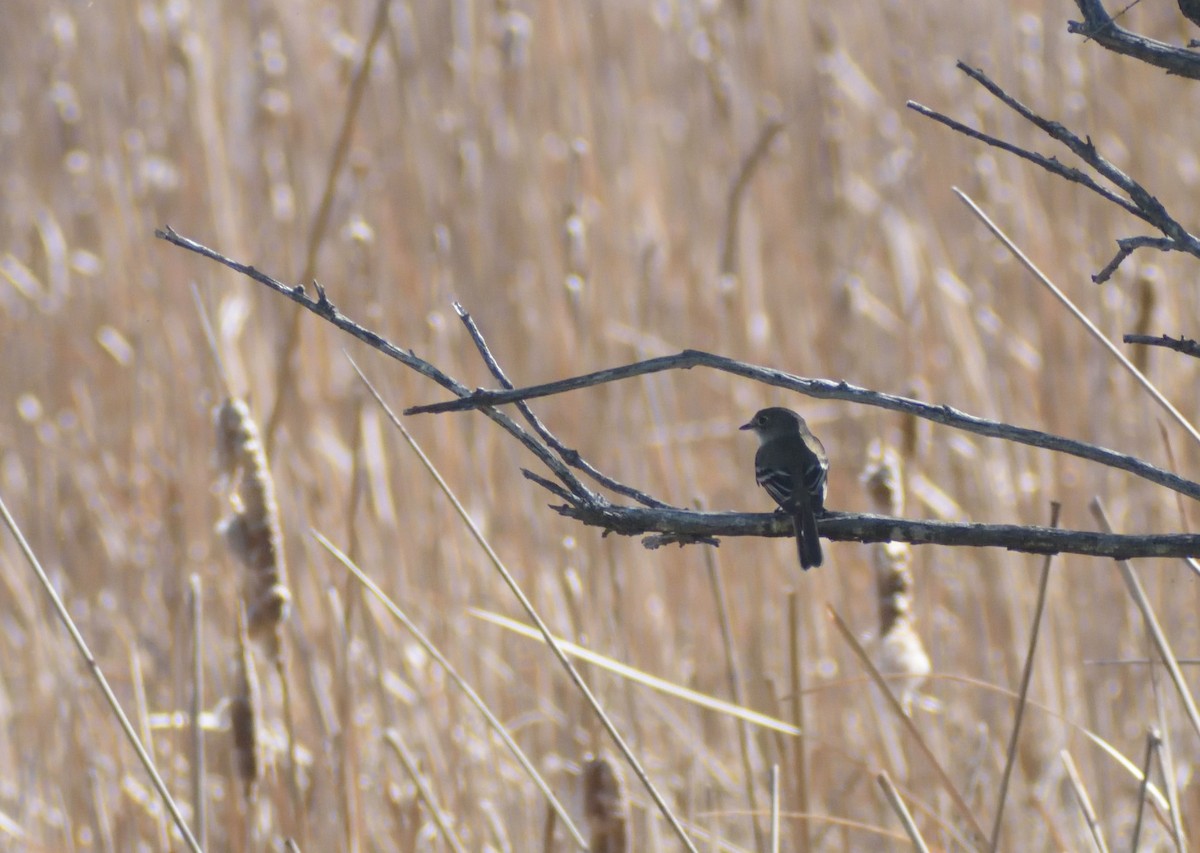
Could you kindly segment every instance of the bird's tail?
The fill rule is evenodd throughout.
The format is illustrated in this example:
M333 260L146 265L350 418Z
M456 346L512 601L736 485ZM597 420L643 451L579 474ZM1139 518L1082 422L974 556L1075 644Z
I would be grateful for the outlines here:
M806 508L798 512L794 517L794 522L801 567L805 570L822 565L823 557L815 516L811 510Z

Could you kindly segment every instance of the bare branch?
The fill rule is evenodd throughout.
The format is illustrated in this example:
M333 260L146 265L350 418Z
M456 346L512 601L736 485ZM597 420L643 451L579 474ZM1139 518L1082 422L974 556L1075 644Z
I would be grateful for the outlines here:
M1165 347L1193 357L1200 358L1200 342L1185 338L1181 335L1178 340L1166 335L1159 337L1136 334L1128 334L1123 337L1123 343Z
M697 350L686 350L678 354L650 359L550 383L510 390L478 390L456 400L408 408L403 414L439 413L502 405L572 391L605 383L668 370L707 367L798 392L815 398L843 400L901 412L965 431L1064 453L1130 472L1149 481L1200 500L1200 485L1131 456L1094 445L1034 430L976 417L946 406L932 405L911 399L857 387L844 382L799 377Z
M1093 283L1100 284L1108 281L1123 261L1139 248L1152 248L1165 252L1181 249L1170 239L1142 236L1140 237L1122 238L1117 240L1119 249L1111 261L1098 273L1092 276Z
M960 61L957 67L986 88L993 95L1051 137L1065 146L1117 187L1127 193L1138 209L1138 216L1158 228L1178 245L1179 249L1200 257L1200 243L1170 216L1160 202L1137 182L1099 154L1090 138L1082 139L1058 122L1045 119L1009 95L980 69L973 68Z
M914 101L909 100L906 104L908 108L940 123L962 134L1025 159L1068 181L1079 184L1095 192L1108 201L1121 207L1132 215L1143 218L1141 212L1131 202L1096 182L1092 177L1075 168L1066 166L1054 157L1050 157L1025 149L969 127L939 112Z
M1084 16L1083 22L1068 21L1068 32L1085 36L1112 51L1138 59L1145 63L1165 70L1170 74L1200 80L1200 56L1188 50L1136 34L1117 25L1099 0L1076 0L1076 4Z
M279 292L343 330L449 389L459 400L411 408L405 414L479 409L509 432L554 471L565 487L530 471L522 473L566 503L552 508L561 514L612 533L648 536L647 545L703 543L716 545L718 536L794 536L791 519L779 514L712 513L688 511L663 505L640 507L616 506L584 486L549 448L495 407L655 372L704 366L823 399L839 399L906 413L967 431L1061 452L1121 469L1190 497L1200 499L1200 485L1127 455L1054 435L975 417L945 406L937 406L832 381L804 378L694 350L528 388L472 391L410 351L402 350L342 315L319 286L315 300L301 286L289 287L251 267L237 263L168 229L155 233L161 238L219 262ZM830 512L818 520L822 535L833 540L871 542L900 541L912 543L1004 548L1035 553L1073 553L1114 558L1200 556L1200 535L1125 536L1014 525L955 524ZM462 306L456 306L490 369L504 385L511 385ZM600 483L644 502L656 500L597 473ZM526 407L531 424L573 464L577 463Z
M665 507L669 505L641 491L612 479L587 462L578 451L563 445L533 412L524 401L517 404L519 410L545 443L557 453L566 464L582 470L600 484L616 493L629 497L646 506L653 507ZM454 308L467 329L489 369L504 388L510 389L514 387L491 352L481 332L471 316L460 303L454 302ZM571 487L579 493L586 491L577 479Z
M1119 251L1104 269L1092 278L1098 283L1105 282L1136 248L1150 247L1165 251L1182 251L1200 259L1200 241L1171 216L1161 202L1139 183L1100 155L1090 138L1082 138L1058 122L1044 118L1010 95L982 71L959 61L957 67L985 88L994 96L1053 139L1062 144L1128 197L1124 197L1103 186L1084 172L1064 165L1057 160L972 129L934 110L912 101L908 102L908 107L958 132L1025 159L1066 180L1082 185L1161 232L1166 238L1139 237L1125 238L1118 241Z
M393 358L459 396L471 395L471 390L411 351L402 350L379 335L359 325L341 313L328 298L323 287L314 282L317 298L309 297L303 285L290 287L248 265L244 265L181 235L168 227L154 232L156 237L206 257L242 274L288 298L378 351ZM482 406L481 411L519 441L569 487L572 493L571 502L583 504L605 504L607 499L586 488L552 452L505 414Z
M865 514L828 512L817 521L821 536L832 541L851 541L865 544L892 541L949 546L998 547L1013 551L1038 554L1070 553L1118 559L1195 556L1200 553L1200 534L1125 535L1032 526L926 521ZM611 506L601 507L553 506L554 510L567 517L621 535L667 534L686 539L720 537L790 537L795 535L791 519L779 513L702 512L679 509L659 509ZM652 539L654 545L664 544L657 538Z

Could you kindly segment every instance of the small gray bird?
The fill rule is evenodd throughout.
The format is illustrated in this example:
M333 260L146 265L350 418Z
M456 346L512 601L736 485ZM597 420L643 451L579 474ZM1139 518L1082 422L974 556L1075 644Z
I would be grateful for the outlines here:
M756 480L770 495L783 511L793 517L801 567L806 570L821 565L823 558L816 521L817 514L823 514L827 483L828 458L821 442L813 435L802 417L787 408L773 407L760 410L741 430L753 430L761 442L755 460Z

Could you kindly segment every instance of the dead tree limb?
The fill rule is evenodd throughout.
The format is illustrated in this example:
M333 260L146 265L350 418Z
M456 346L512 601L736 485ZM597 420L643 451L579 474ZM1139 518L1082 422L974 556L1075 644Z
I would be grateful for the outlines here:
M944 405L935 405L830 380L805 378L697 350L686 350L677 354L650 359L544 384L509 390L478 390L454 400L411 407L405 410L404 415L450 412L497 406L564 393L606 383L669 370L689 369L701 366L749 378L764 384L785 388L814 398L841 400L897 411L965 431L1055 451L1123 470L1195 499L1200 499L1200 484L1178 476L1131 456L1090 444L1039 431L977 417Z
M1083 21L1068 21L1068 31L1073 34L1082 35L1111 51L1137 59L1152 66L1164 69L1170 74L1200 80L1200 56L1192 51L1142 36L1120 27L1108 13L1100 0L1075 0L1084 17Z
M1069 553L1117 559L1194 556L1200 547L1200 534L1122 535L1034 526L929 521L830 511L817 520L821 536L832 541L851 541L865 544L891 541L949 546L992 547L1033 554ZM697 512L687 510L613 506L592 509L566 505L552 507L557 513L613 534L647 537L645 544L651 548L702 541L708 543L715 537L794 537L791 519L779 513Z
M526 470L525 475L566 503L552 509L584 524L622 535L648 535L647 545L699 543L717 544L717 536L793 536L790 520L776 514L699 512L673 507L604 474L558 440L529 408L525 401L649 373L704 366L819 398L845 400L906 413L958 429L1064 453L1126 471L1194 499L1200 499L1200 485L1126 454L1042 432L979 418L956 410L827 380L804 378L695 350L527 388L514 388L492 355L481 333L461 305L456 307L483 358L504 389L473 391L411 351L398 347L343 315L331 302L324 288L314 283L315 299L300 285L291 287L168 229L155 232L162 239L216 261L280 293L340 329L434 381L457 396L458 400L410 408L405 414L478 409L512 435L549 468L558 482ZM928 522L869 515L829 512L818 521L822 535L834 540L869 542L894 541L958 546L999 547L1034 553L1073 553L1114 558L1200 556L1200 535L1125 536L1025 526ZM571 470L573 466L609 490L642 503L642 507L618 506L585 485ZM515 403L535 431L530 433L496 407Z
M935 110L913 101L907 102L909 108L958 132L1025 159L1059 177L1085 187L1160 232L1164 237L1135 236L1119 239L1117 254L1092 278L1097 284L1107 281L1126 258L1138 248L1153 248L1162 251L1181 251L1200 259L1200 241L1172 216L1161 202L1143 186L1101 155L1089 137L1081 137L1058 122L1043 117L1009 94L980 70L960 61L956 66L1007 106L1072 152L1119 192L1110 189L1085 172L1062 164L1058 160L970 128Z
M1181 335L1178 339L1172 338L1168 335L1156 336L1137 334L1127 334L1123 336L1123 343L1163 347L1194 357L1200 358L1200 343L1193 339L1186 338Z

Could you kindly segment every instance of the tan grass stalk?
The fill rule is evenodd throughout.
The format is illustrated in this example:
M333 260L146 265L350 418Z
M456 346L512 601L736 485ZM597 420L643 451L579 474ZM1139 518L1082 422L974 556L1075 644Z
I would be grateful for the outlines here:
M606 670L627 681L645 686L662 693L772 731L790 735L799 735L799 729L784 721L670 682L639 670L556 636L556 641L565 654ZM544 638L536 629L507 617L470 607L468 612L476 617L528 638L543 642Z
M481 818L490 836L481 846L486 850L495 850L499 853L516 853L504 817L497 808L495 802L489 798L484 798L478 801L477 810L477 816Z
M739 706L746 706L740 670L733 640L726 593L720 569L717 563L715 549L706 548L702 551L718 618L718 622L725 660L731 698ZM745 720L737 720L739 750L742 764L743 778L757 850L763 851L765 842L758 818L757 788L751 755L749 727Z
M888 802L899 819L915 850L919 853L928 853L929 849L919 831L912 816L886 772L880 772L876 779Z
M131 647L130 654L131 682L133 689L137 719L147 751L153 761L157 762L153 732L149 720L149 709L146 694L140 656L136 647ZM169 837L165 814L155 809L152 813L158 834L158 844L161 849L166 849L169 845Z
M544 818L542 832L542 853L551 853L555 850L554 835L555 826L557 825L557 815L553 808L547 805Z
M1161 734L1154 743L1155 756L1158 760L1158 765L1169 804L1169 827L1176 850L1182 853L1185 847L1181 815L1182 811L1171 745L1170 732L1156 667L1151 666L1148 671L1158 724Z
M151 780L153 785L171 816L176 827L190 849L197 853L201 853L200 846L157 770L152 759L112 690L99 665L71 617L58 593L1 497L0 499L0 515L41 585L49 597L56 613L71 637L92 676L96 681L109 706Z
M204 699L204 659L202 589L200 575L192 574L189 578L188 596L192 636L192 686L190 700L189 726L191 735L192 753L190 762L194 819L198 841L202 849L207 847L207 817L205 736L201 723Z
M1051 566L1054 555L1048 554L1044 558L1027 652L1022 673L1013 725L1008 745L991 836L990 851L998 851L1004 811L1012 771L1015 764L1018 742L1025 711L1046 597ZM1051 502L1051 527L1057 527L1061 509L1061 502Z
M1089 796L1072 758L1067 750L1062 750L1060 755L1067 773L1070 785L1075 795L1089 831L1095 848L1100 853L1108 853L1108 848Z
M312 534L321 546L350 571L355 578L384 605L389 612L414 638L427 654L443 668L446 674L483 716L488 724L505 745L562 820L578 846L585 850L587 845L583 836L575 826L568 811L558 800L551 789L500 721L491 711L481 698L459 674L453 665L404 612L346 555L315 529Z
M780 849L780 773L778 764L773 764L771 768L770 781L770 847L771 853L779 853Z
M1200 432L1178 410L1099 329L1016 245L967 195L957 188L952 189L982 222L1038 281L1053 294L1102 346L1132 375L1135 380L1192 438L1196 443L1200 445Z
M561 666L627 762L684 848L695 853L695 848L682 825L591 690L574 667L516 580L433 464L351 358L351 364L363 382L448 499L526 614L535 625Z
M401 762L417 790L419 798L424 804L439 833L448 846L456 853L465 853L466 849L449 824L444 810L439 804L430 784L420 770L397 729L389 727L384 734L385 742L390 746Z
M359 730L354 721L356 708L360 700L351 673L351 647L350 618L355 607L365 611L362 586L347 578L348 586L345 605L341 605L336 586L331 584L326 595L330 613L330 626L334 635L330 648L336 686L336 719L343 721L340 734L340 748L337 760L336 787L340 796L344 850L356 852L361 849L360 830L363 812L359 782L361 768Z
M631 849L629 835L629 802L624 779L619 767L607 755L586 758L582 770L583 809L589 830L589 850L593 853L627 853Z
M1168 431L1160 419L1157 424L1171 470L1178 470L1178 465ZM1179 517L1179 529L1185 533L1191 532L1187 513L1183 499L1181 495L1176 494L1175 499L1176 507ZM1185 557L1184 563L1195 575L1200 576L1200 563L1194 557Z
M101 853L116 853L117 848L114 837L113 822L102 787L99 774L93 762L86 769L88 794L93 813L95 837L93 844ZM29 845L30 840L18 823L0 812L0 831L13 842L26 846L19 849L36 849Z
M732 289L734 282L730 280L739 276L738 247L740 218L743 198L758 167L765 158L775 137L784 128L783 121L771 116L760 129L754 145L743 158L736 175L730 186L726 199L720 267L722 289Z
M1135 821L1130 843L1130 850L1138 850L1147 796L1151 763L1159 737L1158 733L1153 727L1147 731L1146 740L1146 745L1142 767L1142 780L1139 790L1138 803Z
M1120 560L1118 566L1128 591L1142 614L1146 629L1157 649L1179 694L1187 716L1195 732L1200 736L1200 712L1183 676L1168 640L1141 585L1137 574L1130 561ZM1111 533L1113 529L1100 499L1095 497L1089 506L1101 529Z
M327 171L325 182L306 245L305 265L299 280L306 285L315 280L317 260L328 229L337 183L348 157L361 105L363 101L378 43L388 28L389 11L392 6L391 0L377 0L371 29L362 49L361 58L350 82L345 109ZM275 380L272 385L278 392L274 406L267 420L265 447L270 451L284 410L292 391L294 363L302 318L300 312L295 312L282 347Z
M970 830L973 843L979 847L987 843L987 837L974 814L912 720L888 685L886 680L873 663L846 623L833 608L829 606L828 611L835 626L878 688L896 717L908 732L929 764Z
M1180 802L1178 795L1178 784L1172 773L1172 764L1170 760L1169 741L1165 738L1159 738L1154 745L1154 749L1161 776L1172 806L1168 826L1177 853L1183 853L1188 849L1183 830Z
M1028 708L1036 709L1041 713L1083 736L1125 773L1139 784L1143 783L1144 777L1138 766L1110 743L1072 719L1049 707L1030 699L1026 704ZM947 674L933 674L931 678L942 681L965 685L985 692L989 692L1015 700L1018 695L1013 691L995 684L966 676ZM1169 799L1154 783L1147 783L1147 791L1156 807L1166 812L1170 809Z
M799 597L795 589L788 592L789 668L792 722L797 731L795 746L795 764L794 771L798 810L804 814L810 813L809 783L804 703L805 682L803 671L802 626L800 620ZM807 853L811 848L810 825L808 820L801 821L794 835L799 853Z

